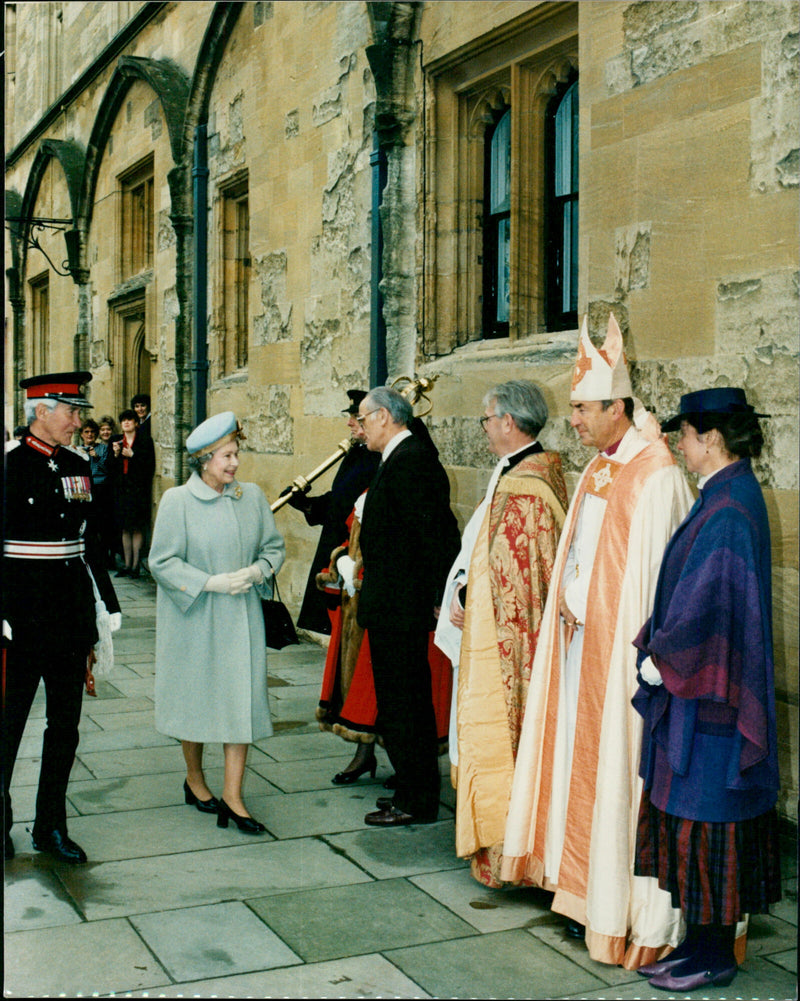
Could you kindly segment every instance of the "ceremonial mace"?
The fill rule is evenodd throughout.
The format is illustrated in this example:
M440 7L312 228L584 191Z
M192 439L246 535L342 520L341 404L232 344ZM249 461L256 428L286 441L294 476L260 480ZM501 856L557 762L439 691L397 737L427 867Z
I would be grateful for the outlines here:
M335 451L313 470L305 476L298 476L292 482L290 491L282 495L271 504L271 510L275 512L288 502L289 498L296 493L306 493L309 489L312 482L337 463L345 456L352 446L353 440L349 438L338 443ZM397 388L399 384L406 383L404 387L398 390L413 406L422 399L426 401L427 407L417 416L422 417L431 412L432 404L427 394L431 391L439 374L429 377L413 378L406 376L399 377L392 382L391 388Z

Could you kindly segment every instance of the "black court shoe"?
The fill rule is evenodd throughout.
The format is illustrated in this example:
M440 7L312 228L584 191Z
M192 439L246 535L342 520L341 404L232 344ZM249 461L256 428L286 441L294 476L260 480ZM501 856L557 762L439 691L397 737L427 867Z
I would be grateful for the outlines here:
M219 803L217 822L217 827L222 828L227 828L229 820L233 820L240 832L253 835L261 834L266 832L265 826L251 817L240 816L232 811L222 798Z
M186 805L194 805L199 812L217 814L219 809L219 801L213 796L209 799L204 801L199 799L192 791L185 779L183 788Z

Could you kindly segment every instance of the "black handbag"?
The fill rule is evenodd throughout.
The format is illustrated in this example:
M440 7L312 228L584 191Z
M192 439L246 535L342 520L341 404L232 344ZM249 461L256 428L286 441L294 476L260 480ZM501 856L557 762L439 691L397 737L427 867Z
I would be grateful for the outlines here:
M265 629L266 647L279 650L286 646L299 643L295 628L287 608L280 599L276 579L273 580L274 595L273 599L262 599L262 611Z

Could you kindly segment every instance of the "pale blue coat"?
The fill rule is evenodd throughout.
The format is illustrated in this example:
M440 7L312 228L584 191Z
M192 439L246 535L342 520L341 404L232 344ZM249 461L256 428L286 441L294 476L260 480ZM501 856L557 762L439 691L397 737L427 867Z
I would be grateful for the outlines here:
M271 595L273 576L284 562L285 546L263 492L256 484L232 482L219 494L194 473L185 485L167 490L160 502L149 552L149 569L157 584L155 719L157 731L180 739L199 742L249 743L272 734L267 688L266 646L260 600ZM203 591L209 576L240 569L257 562L264 574L264 582L239 596Z

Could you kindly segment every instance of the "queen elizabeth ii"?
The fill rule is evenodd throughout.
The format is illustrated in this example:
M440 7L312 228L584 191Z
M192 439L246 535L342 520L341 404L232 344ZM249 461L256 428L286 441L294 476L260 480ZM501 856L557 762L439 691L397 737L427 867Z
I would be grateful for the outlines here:
M260 598L271 596L274 577L284 561L285 547L264 494L256 484L237 482L239 442L244 436L233 411L213 416L196 427L186 441L192 473L186 484L166 491L159 504L149 556L149 569L158 586L156 640L155 719L158 731L180 739L186 764L185 802L203 812L217 814L217 825L225 828L232 819L240 832L262 834L266 828L249 814L242 799L242 785L249 744L272 734L267 688L266 646ZM206 785L203 769L203 748L210 741L224 744L224 781L221 799L217 800Z

